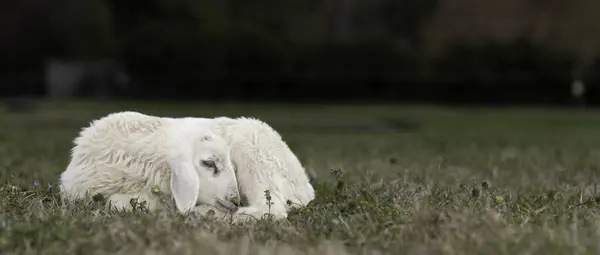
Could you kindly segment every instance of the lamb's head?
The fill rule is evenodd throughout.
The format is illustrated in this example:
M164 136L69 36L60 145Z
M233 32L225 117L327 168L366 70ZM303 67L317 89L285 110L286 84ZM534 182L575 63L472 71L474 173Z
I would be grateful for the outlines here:
M239 192L237 178L230 157L229 149L226 142L222 138L207 130L202 132L196 139L190 138L191 152L186 160L180 160L173 169L171 180L171 190L178 210L182 211L187 211L199 205L208 205L225 212L232 212L238 208L231 201L235 198L239 199Z

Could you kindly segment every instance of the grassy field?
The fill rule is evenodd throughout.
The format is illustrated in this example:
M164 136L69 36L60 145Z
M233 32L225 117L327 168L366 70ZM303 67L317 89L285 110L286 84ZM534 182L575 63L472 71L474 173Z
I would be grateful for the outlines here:
M4 254L350 254L596 254L600 251L600 192L600 112L532 109L481 109L421 107L357 106L288 106L161 104L139 103L97 103L45 103L34 113L0 113L0 251ZM66 165L72 142L79 129L93 119L117 110L135 110L154 115L185 116L256 116L277 128L313 177L318 197L307 209L291 213L287 222L276 223L267 221L237 226L198 217L183 217L173 213L147 214L142 212L120 213L103 211L100 204L62 206L56 193L57 178Z

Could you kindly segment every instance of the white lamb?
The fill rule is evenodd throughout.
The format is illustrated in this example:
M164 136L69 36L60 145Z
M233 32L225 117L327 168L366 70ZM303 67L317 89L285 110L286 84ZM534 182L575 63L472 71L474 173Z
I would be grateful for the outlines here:
M132 198L137 198L139 202L147 201L146 207L150 210L163 209L165 205L152 190L155 185L168 195L173 197L177 209L181 212L194 212L205 213L210 206L224 212L235 209L235 205L228 201L233 197L239 197L237 181L226 142L207 128L184 119L156 117L134 112L121 112L108 115L95 121L88 127L83 129L75 140L69 165L61 175L61 192L65 198L73 200L89 198L98 193L103 195L111 206L120 210L131 210L132 206L130 202Z
M191 117L182 119L189 122L188 126L195 126L210 127L211 131L224 138L230 150L231 159L237 174L240 195L247 198L248 206L239 208L233 215L233 222L242 222L251 219L261 219L265 213L271 213L274 219L284 219L291 208L305 206L315 198L315 192L303 167L295 155L277 132L267 124L257 119L241 117L235 119L226 117L210 118L196 118ZM269 205L265 195L265 190L269 190L271 198ZM216 211L217 215L222 212Z

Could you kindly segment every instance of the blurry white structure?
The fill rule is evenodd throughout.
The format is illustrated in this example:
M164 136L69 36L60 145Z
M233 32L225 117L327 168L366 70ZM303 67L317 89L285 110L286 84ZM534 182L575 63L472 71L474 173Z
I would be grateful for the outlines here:
M46 68L45 77L48 95L52 98L69 98L83 94L97 97L108 96L117 90L122 90L126 89L129 82L129 77L119 66L116 62L111 60L89 61L68 61L52 59L46 62Z
M85 69L81 64L75 63L63 62L59 60L51 60L46 62L45 71L47 91L50 98L65 98L73 96L75 93L77 85L83 80Z
M572 96L577 99L582 98L585 93L585 86L583 82L579 79L576 79L572 82L571 87Z
M583 76L583 72L584 72L582 67L578 68L576 68L573 73L573 80L571 84L571 94L573 98L574 103L579 106L585 106L585 98L586 88L582 78Z

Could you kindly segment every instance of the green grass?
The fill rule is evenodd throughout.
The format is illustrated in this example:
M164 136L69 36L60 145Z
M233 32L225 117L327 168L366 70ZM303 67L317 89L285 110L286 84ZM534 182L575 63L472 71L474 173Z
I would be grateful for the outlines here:
M600 114L593 111L527 109L446 109L422 106L406 107L374 106L309 106L211 105L91 102L67 103L45 102L36 113L0 113L0 240L0 252L18 254L239 254L597 254L600 250L599 192L600 168ZM287 222L276 223L266 221L236 227L201 217L185 217L172 213L148 214L142 212L120 213L104 211L99 204L70 206L62 205L56 193L56 187L48 189L48 183L56 185L57 178L68 162L68 154L78 130L93 119L116 110L136 110L155 115L184 116L255 116L265 120L277 128L314 178L318 198L306 209L291 213ZM384 123L381 119L395 119L416 124L416 129L397 129ZM343 174L333 175L329 170L343 168Z

